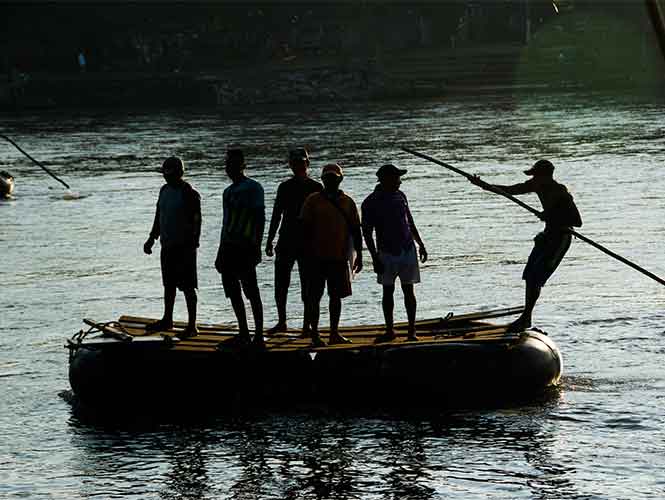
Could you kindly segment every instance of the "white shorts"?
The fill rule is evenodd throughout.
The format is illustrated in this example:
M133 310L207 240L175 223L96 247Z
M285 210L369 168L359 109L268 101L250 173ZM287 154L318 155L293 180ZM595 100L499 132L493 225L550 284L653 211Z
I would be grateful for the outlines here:
M379 252L379 257L384 267L384 272L377 275L377 282L382 285L394 285L398 276L402 285L415 284L420 282L419 263L415 245L412 244L408 249L402 251L401 255L394 255L387 253Z

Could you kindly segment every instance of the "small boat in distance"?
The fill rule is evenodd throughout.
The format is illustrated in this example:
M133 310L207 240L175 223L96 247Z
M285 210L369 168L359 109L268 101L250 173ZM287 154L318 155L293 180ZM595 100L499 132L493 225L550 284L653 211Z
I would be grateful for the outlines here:
M177 408L210 407L232 407L238 404L288 406L299 402L329 405L389 405L451 407L497 404L543 396L547 389L556 385L561 375L562 361L558 348L546 334L533 330L509 334L506 327L489 323L487 319L519 314L523 308L510 308L417 321L416 326L419 341L407 341L407 323L396 323L397 340L377 345L373 340L383 332L383 325L364 325L340 328L340 332L353 343L313 348L297 329L266 337L266 350L261 350L233 342L239 333L234 326L198 324L200 335L181 340L177 337L186 324L177 322L172 330L154 333L145 330L153 319L129 316L107 323L83 320L91 328L77 332L68 342L70 384L77 401L85 407L100 407L113 409L160 408L171 411ZM321 331L324 341L329 332Z
M0 171L0 198L10 198L14 189L15 184L14 177L6 171Z

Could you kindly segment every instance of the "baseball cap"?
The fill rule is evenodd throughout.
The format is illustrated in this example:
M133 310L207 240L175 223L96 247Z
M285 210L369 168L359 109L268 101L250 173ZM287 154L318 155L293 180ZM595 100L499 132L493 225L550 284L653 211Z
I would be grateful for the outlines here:
M329 164L325 165L322 169L321 177L323 177L327 175L334 175L338 177L343 177L343 173L341 168L338 164L334 163L333 164Z
M289 161L309 161L309 156L308 151L304 148L297 148L289 150Z
M377 177L381 178L386 175L394 175L401 176L407 173L407 169L398 169L395 165L391 164L385 164L378 169L376 173Z
M530 169L524 171L525 174L530 176L541 175L548 174L546 175L550 175L554 172L554 167L552 163L547 160L541 159L536 162Z

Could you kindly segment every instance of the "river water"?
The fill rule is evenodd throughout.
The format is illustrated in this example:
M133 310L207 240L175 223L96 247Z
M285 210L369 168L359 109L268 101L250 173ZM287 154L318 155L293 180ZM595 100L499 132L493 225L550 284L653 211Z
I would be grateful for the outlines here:
M540 156L553 159L557 176L574 194L585 223L580 232L659 275L664 276L665 98L655 95L543 94L539 95L489 95L445 100L265 110L258 112L203 110L82 112L4 116L4 132L69 183L81 197L66 200L66 190L5 142L0 147L2 166L17 177L15 200L0 203L0 282L0 498L184 499L189 498L359 499L528 498L663 498L665 494L665 417L662 410L665 391L665 294L662 286L577 239L537 305L535 323L554 338L563 353L565 372L559 393L549 401L516 407L412 413L340 411L326 407L199 416L176 423L166 415L137 421L130 407L125 418L100 422L79 417L68 402L66 338L81 328L84 316L105 322L125 313L158 317L163 306L158 257L142 254L162 178L154 170L172 153L185 158L188 178L202 193L204 218L199 262L200 320L210 322L230 321L233 317L213 266L221 219L221 192L228 182L221 167L227 144L244 147L251 176L263 183L270 208L279 181L289 177L284 161L288 145L308 144L312 152L312 174L317 176L324 162L338 161L346 171L342 187L359 203L373 189L377 167L389 160L409 170L402 185L430 254L417 289L420 318L522 304L521 270L541 223L514 203L475 188L459 175L400 151L400 145L414 148L500 184L525 180L521 172ZM381 322L380 289L366 270L354 281L354 296L344 301L342 323ZM264 259L258 269L268 325L277 320L272 297L272 261ZM301 309L293 289L288 309L293 325L301 323ZM168 384L175 373L154 373L155 384ZM184 300L178 296L176 317L185 318ZM395 319L402 320L405 314L398 294ZM231 381L219 380L219 397ZM523 201L538 207L538 200L530 194Z

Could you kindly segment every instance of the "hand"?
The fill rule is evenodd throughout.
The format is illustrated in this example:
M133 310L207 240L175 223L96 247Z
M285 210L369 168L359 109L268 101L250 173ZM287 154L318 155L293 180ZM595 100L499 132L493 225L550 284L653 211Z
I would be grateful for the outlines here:
M381 257L377 257L373 259L372 263L373 265L373 269L376 274L383 274L385 267L383 263L380 258Z
M266 243L265 252L268 257L272 257L274 254L273 244L272 242L268 242Z
M419 245L419 252L420 260L423 264L424 263L426 262L428 258L428 254L426 249L424 245L420 244L422 245Z
M356 257L353 265L353 269L352 269L355 274L359 273L362 271L363 265L362 254L358 253Z
M469 177L469 181L473 184L478 186L484 189L487 189L489 185L484 181L477 175L471 175L473 176Z
M149 237L144 244L143 249L144 253L149 255L152 254L152 248L155 241L152 237Z

